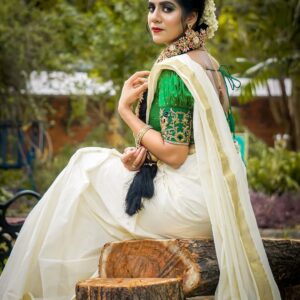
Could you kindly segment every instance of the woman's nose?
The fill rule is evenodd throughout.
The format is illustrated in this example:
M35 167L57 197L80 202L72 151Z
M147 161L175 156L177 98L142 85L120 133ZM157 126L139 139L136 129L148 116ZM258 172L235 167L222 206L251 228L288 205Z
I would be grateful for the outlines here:
M161 21L161 17L160 12L158 8L154 8L156 9L151 13L150 18L150 20L154 23L160 23Z

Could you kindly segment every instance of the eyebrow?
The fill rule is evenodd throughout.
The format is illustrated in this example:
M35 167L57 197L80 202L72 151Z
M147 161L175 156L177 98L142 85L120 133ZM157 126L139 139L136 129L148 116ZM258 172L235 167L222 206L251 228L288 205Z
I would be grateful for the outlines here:
M170 1L163 1L159 3L159 5L170 4L174 6L175 6L175 3L174 3ZM149 4L155 5L155 3L154 3L150 1L149 0Z

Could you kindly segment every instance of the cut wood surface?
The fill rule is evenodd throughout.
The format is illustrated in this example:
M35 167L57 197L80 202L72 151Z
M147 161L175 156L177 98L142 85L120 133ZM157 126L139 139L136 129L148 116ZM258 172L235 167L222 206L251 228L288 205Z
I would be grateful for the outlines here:
M146 300L144 299L153 300L164 300L168 299L177 300L185 300L182 288L182 278L94 278L78 282L76 286L76 300L85 300L89 299L106 300Z
M209 238L193 239L172 239L156 240L152 239L136 240L108 243L102 246L99 263L99 277L106 278L149 278L153 277L160 278L176 278L181 277L183 280L183 291L186 296L214 295L219 278L219 270L213 240ZM294 240L263 238L263 242L275 280L282 289L287 286L300 284L299 274L300 266L300 240Z

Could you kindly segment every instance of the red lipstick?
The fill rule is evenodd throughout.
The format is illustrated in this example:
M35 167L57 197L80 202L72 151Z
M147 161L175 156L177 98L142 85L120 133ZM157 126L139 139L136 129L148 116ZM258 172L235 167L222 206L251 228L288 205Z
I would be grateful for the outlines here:
M152 27L152 31L156 33L161 32L163 29L156 27Z

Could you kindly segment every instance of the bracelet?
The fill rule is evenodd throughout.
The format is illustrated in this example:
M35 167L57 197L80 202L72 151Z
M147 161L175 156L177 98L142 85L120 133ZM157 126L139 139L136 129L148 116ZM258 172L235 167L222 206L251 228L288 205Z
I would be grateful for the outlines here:
M142 145L140 145L142 139L145 134L149 129L154 128L150 125L146 125L148 126L143 127L137 134L135 137L135 140L136 148L138 148Z

